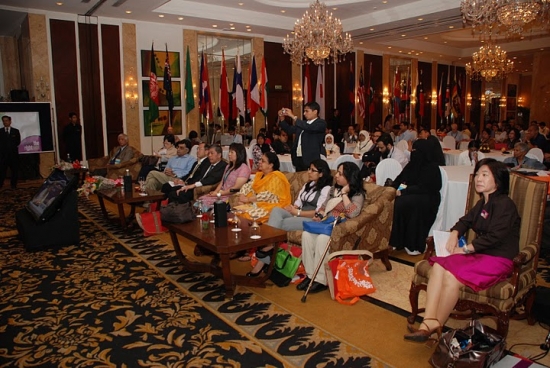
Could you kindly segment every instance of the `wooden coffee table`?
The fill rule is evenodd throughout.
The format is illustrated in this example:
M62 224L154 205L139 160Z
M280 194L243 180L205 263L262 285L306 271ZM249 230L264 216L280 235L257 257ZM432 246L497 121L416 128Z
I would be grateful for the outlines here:
M231 273L230 264L231 255L241 251L273 244L275 255L280 242L286 241L287 235L286 231L274 228L266 224L260 225L261 231L261 239L250 239L250 229L251 221L241 218L240 226L241 232L232 232L233 225L230 221L227 227L217 228L210 222L208 229L204 230L199 219L185 224L162 223L168 228L175 251L187 271L196 272L209 272L223 279L226 298L232 299L237 284L247 286L265 287L265 282L271 272L274 262L270 264L267 273L260 277L247 277L243 275L235 275ZM215 253L213 260L209 263L203 263L189 260L182 251L178 239L178 234Z
M147 190L147 196L141 196L140 193L133 188L131 192L126 192L121 188L118 187L109 189L99 190L95 192L97 194L99 203L103 215L107 220L109 216L104 203L104 200L117 204L120 223L123 229L128 230L128 225L127 218L124 211L124 204L129 204L131 208L128 218L131 220L135 215L135 208L136 204L146 202L157 202L157 209L160 209L160 202L165 199L165 194L159 191Z

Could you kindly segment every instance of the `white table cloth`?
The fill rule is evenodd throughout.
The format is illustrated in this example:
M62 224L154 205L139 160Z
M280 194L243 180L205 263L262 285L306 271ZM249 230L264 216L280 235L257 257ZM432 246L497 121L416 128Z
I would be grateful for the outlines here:
M454 166L458 165L459 155L464 151L460 150L443 150L444 154L446 166ZM497 160L503 162L506 158L514 156L511 153L507 154L503 154L500 150L492 150L488 153L484 153L485 158L493 158Z
M448 176L447 191L447 195L443 204L443 230L449 230L465 213L465 212L470 174L473 174L474 167L462 165L460 166L448 166L442 167L446 172Z

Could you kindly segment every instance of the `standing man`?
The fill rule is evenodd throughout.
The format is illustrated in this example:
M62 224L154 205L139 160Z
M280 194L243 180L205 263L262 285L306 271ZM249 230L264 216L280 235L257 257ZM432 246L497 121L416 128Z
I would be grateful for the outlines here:
M70 157L70 161L77 160L82 161L82 146L81 141L82 131L82 127L79 123L77 114L72 111L69 115L69 123L65 127L63 133L63 138L67 151L67 153Z
M15 190L18 177L19 158L18 147L21 142L21 137L18 129L11 127L11 123L12 121L10 116L4 115L2 118L4 128L0 131L0 188L2 187L5 179L8 166L11 170L11 188Z
M320 106L317 102L307 102L304 107L304 116L307 120L299 120L297 116L293 114L292 110L287 108L283 108L278 112L281 129L285 131L288 135L295 134L296 138L293 145L291 154L293 163L297 172L301 171L305 171L309 168L312 161L320 159L322 154L324 155L325 151L323 145L327 125L325 121L319 118ZM286 115L294 119L295 125L289 125L284 119Z

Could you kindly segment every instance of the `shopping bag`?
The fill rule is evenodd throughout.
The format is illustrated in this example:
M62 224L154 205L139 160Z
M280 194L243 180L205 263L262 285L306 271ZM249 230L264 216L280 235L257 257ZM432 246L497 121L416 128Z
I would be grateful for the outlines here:
M144 235L145 237L166 232L169 230L162 225L161 220L161 216L159 211L154 211L152 212L136 213L135 216L138 224L144 231Z
M458 368L474 367L485 368L491 366L502 358L505 348L505 339L501 336L493 329L484 325L479 320L472 320L467 328L459 329L453 329L446 332L442 335L436 348L429 361L432 366L438 368L445 368L449 367Z
M279 248L277 253L275 257L274 270L278 271L282 274L291 279L293 278L301 262L300 258L295 257L286 250L281 248Z
M308 221L303 223L303 230L313 234L331 235L336 219L334 216L328 216L327 218L319 222L315 221ZM345 218L341 218L337 221L340 222L345 221Z
M330 254L325 264L326 277L332 299L344 304L354 305L359 299L359 297L376 291L368 272L368 265L372 263L373 257L372 251L364 250L348 250L334 252ZM364 258L370 258L367 260L359 260L360 255ZM352 297L351 301L343 300Z

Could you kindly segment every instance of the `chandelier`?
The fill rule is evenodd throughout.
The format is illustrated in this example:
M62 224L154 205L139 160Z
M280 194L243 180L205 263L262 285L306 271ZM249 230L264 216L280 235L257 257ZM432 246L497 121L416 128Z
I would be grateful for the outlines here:
M499 0L461 0L461 10L464 24L470 23L474 31L478 31L482 34L490 37L492 33L493 27L498 27L497 20L497 10L499 6Z
M501 79L513 71L513 62L506 58L506 51L502 50L499 46L492 44L487 44L489 45L482 46L479 51L474 53L472 56L472 63L466 63L466 73L471 79L478 80L483 78L487 81L491 81L493 79Z
M315 65L323 64L324 60L335 63L343 59L343 55L353 50L353 42L349 33L344 33L341 22L338 18L332 16L326 9L325 4L316 0L303 15L302 18L297 20L294 27L294 36L292 40L288 35L283 40L283 48L285 53L289 54L292 62L299 64L309 63L310 58Z
M503 4L497 11L498 19L507 29L510 33L517 34L522 34L524 25L525 25L536 19L537 15L541 9L541 6L538 2L530 0L507 0L502 2Z

